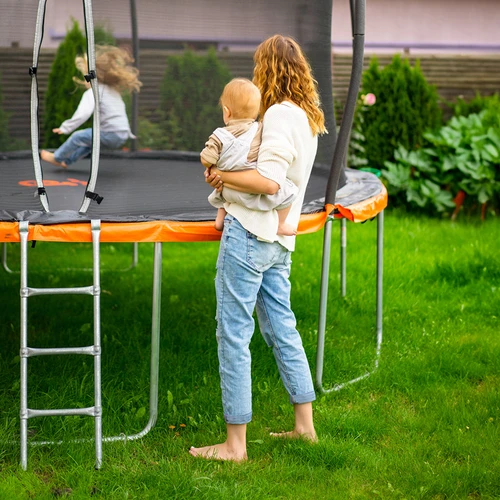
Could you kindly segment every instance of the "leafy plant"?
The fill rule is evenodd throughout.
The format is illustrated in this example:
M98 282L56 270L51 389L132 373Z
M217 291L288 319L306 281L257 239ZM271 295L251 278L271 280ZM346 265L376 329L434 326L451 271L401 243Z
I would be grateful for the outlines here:
M423 135L427 142L426 147L411 151L400 145L394 153L395 161L386 161L383 176L387 182L390 194L398 201L422 208L433 208L440 212L455 206L453 199L457 201L465 195L475 204L485 205L496 197L500 191L500 127L489 126L488 111L484 110L477 114L466 116L452 117L447 124L436 131L428 131Z
M172 149L191 151L200 151L213 129L222 124L222 115L218 103L220 95L225 85L231 78L231 74L228 68L217 58L215 49L211 48L206 55L198 55L188 50L181 55L169 56L167 60L167 66L161 88L160 103L161 124L167 140Z
M394 152L400 144L406 149L411 150L422 146L424 142L423 134L426 130L436 128L442 124L442 113L438 103L439 99L436 89L427 82L423 74L418 59L412 69L408 60L403 59L398 53L385 68L381 69L377 57L372 58L368 69L363 73L362 88L362 94L374 93L377 97L377 105L363 111L363 122L359 131L364 137L364 157L369 166L375 168L381 168L385 161L394 161Z

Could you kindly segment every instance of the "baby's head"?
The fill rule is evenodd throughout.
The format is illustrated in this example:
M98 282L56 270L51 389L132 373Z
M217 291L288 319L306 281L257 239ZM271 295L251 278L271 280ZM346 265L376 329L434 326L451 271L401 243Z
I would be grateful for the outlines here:
M250 119L255 120L258 115L260 107L260 100L261 98L259 89L249 80L244 78L235 78L226 85L220 98L220 104L223 110L224 120L225 124L231 119Z

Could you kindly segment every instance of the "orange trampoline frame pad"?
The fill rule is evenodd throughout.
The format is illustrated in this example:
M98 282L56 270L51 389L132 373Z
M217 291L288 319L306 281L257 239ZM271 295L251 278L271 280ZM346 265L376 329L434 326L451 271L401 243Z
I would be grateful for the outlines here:
M189 242L216 241L220 239L221 233L214 228L213 221L193 222L156 220L158 221L116 223L110 222L101 222L101 241L113 243L122 242ZM299 224L298 234L314 233L322 228L329 214L334 213L333 218L345 218L354 222L361 222L373 218L387 206L387 191L384 185L378 195L347 207L340 205L327 205L324 211L311 214L302 214ZM92 242L90 223L78 222L51 225L29 224L28 241L75 242ZM20 242L18 222L0 222L0 242Z

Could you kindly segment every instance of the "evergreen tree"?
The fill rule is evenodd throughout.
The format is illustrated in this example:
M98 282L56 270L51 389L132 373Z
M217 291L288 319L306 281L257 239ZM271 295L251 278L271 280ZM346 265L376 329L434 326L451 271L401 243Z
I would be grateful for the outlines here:
M438 103L439 98L436 89L426 81L418 61L412 69L408 59L402 59L398 53L393 59L391 63L381 70L377 57L371 59L369 67L363 74L362 93L372 93L376 95L376 105L364 110L362 131L365 141L364 145L366 158L368 166L381 169L386 161L394 161L394 152L401 144L407 151L423 146L423 134L426 129L432 129L442 124L442 113Z
M60 126L63 121L71 117L77 108L84 90L73 81L73 76L83 79L75 65L75 57L86 53L86 39L79 26L77 21L73 20L72 26L59 46L49 74L47 90L45 101L45 108L43 124L44 142L44 148L58 148L68 137L55 134L51 130Z
M0 78L0 151L6 151L9 149L10 139L9 135L8 122L9 116L4 110L2 105L3 101L3 96L1 82Z

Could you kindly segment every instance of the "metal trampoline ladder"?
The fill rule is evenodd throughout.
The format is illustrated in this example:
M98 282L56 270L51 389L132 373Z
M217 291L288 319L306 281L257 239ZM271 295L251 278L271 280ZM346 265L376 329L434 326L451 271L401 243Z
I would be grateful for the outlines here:
M92 220L91 225L93 252L93 285L85 287L51 288L33 288L28 286L28 261L27 257L28 243L28 222L24 221L19 223L19 227L21 247L21 286L20 290L21 300L20 384L21 399L20 411L21 465L23 469L27 470L28 426L28 419L43 416L58 416L81 415L92 416L95 420L95 432L96 468L100 468L102 457L101 355L100 326L100 220ZM33 356L50 355L59 355L62 354L77 354L90 355L94 357L94 406L83 408L53 409L32 409L28 407L28 359ZM64 294L80 294L93 296L94 336L94 345L79 347L37 348L28 347L27 313L28 307L28 298L37 295L61 295ZM51 442L34 442L33 444L54 444Z

